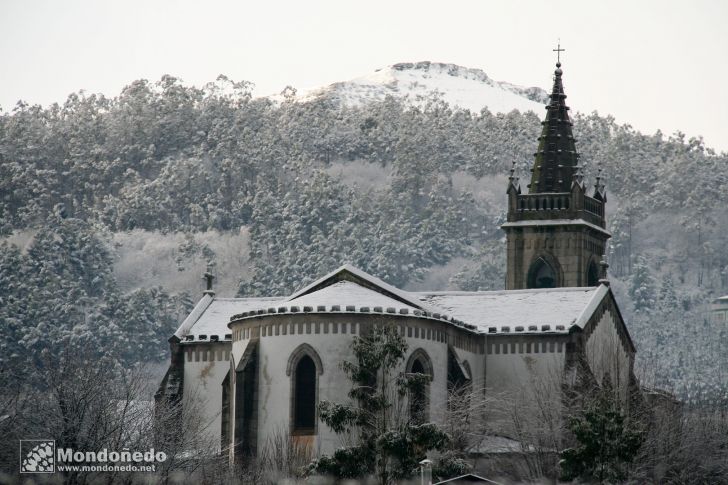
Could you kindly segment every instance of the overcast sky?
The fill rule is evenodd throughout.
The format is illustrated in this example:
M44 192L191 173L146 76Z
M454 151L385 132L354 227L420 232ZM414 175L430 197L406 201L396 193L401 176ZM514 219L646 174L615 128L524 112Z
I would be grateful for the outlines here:
M191 84L202 84L222 73L235 80L254 81L257 96L279 92L288 84L303 89L352 78L397 62L430 60L483 69L492 79L549 89L554 60L552 49L560 36L563 48L564 82L573 111L598 111L650 134L659 128L668 135L678 129L690 136L703 135L709 147L728 150L728 0L491 1L311 0L300 1L80 0L0 0L0 107L9 112L18 99L44 104L64 101L69 93L82 89L114 96L130 81L141 78L156 80L169 73Z

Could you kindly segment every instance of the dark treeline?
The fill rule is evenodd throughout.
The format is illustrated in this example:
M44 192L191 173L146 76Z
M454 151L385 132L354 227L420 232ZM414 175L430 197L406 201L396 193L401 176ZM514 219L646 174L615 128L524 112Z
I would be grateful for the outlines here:
M73 93L64 104L45 108L21 103L0 117L0 234L6 237L19 230L38 231L26 252L6 244L0 247L0 328L7 329L0 359L23 358L62 342L96 346L116 353L123 361L158 360L166 354L165 340L191 302L187 295L173 295L160 288L124 294L117 288L107 247L109 234L134 229L163 232L233 231L249 226L252 277L240 282L239 295L285 294L344 262L350 262L394 285L404 286L458 256L471 261L451 281L452 286L470 290L499 288L502 283L504 250L499 229L506 203L486 204L453 180L456 173L475 178L504 177L513 160L525 180L540 129L539 113L474 113L453 109L435 98L418 109L393 98L354 108L342 108L326 98L307 103L252 98L248 82L235 83L223 77L201 88L189 87L167 75L158 82L135 81L114 98ZM613 236L609 257L614 277L628 288L629 311L635 310L634 334L663 363L656 380L679 388L689 376L665 357L680 344L669 339L671 324L693 329L704 322L697 305L728 287L728 249L717 228L726 219L728 154L716 154L696 138L642 134L606 116L576 116L575 130L587 182L592 183L599 163L604 170L613 202L608 217ZM348 184L327 172L328 166L360 162L389 174L380 184L364 187ZM650 229L650 214L669 217L650 240L638 238ZM681 308L679 315L662 310L670 301ZM656 244L660 238L677 243Z
M89 354L96 352L125 363L162 360L169 354L164 343L174 330L180 318L193 307L187 294L170 295L161 288L140 289L125 295L118 287L112 272L112 261L105 243L88 223L77 219L52 219L39 230L25 253L6 242L0 243L0 323L3 335L0 345L0 366L6 371L13 368L19 372L28 364L37 366L60 348L84 349Z
M263 190L275 196L303 189L315 169L334 161L361 160L392 167L395 174L390 183L391 198L406 197L416 211L428 206L431 188L458 169L478 177L505 173L514 159L526 174L541 126L535 113L490 114L455 110L435 99L419 110L392 98L358 108L340 109L326 99L308 103L284 102L279 106L266 99L252 99L246 83L234 83L223 78L200 89L184 86L172 76L157 82L135 81L116 98L71 94L65 104L45 108L20 104L0 118L1 226L4 233L20 228L42 225L58 203L63 203L70 217L98 221L116 231L138 228L166 231L219 229L228 230L254 222L255 197ZM681 133L667 139L659 133L647 136L595 114L574 120L586 176L593 176L597 161L604 168L611 192L639 206L650 200L652 208L680 208L689 202L695 214L702 214L728 200L728 155L716 155L698 139L686 140Z

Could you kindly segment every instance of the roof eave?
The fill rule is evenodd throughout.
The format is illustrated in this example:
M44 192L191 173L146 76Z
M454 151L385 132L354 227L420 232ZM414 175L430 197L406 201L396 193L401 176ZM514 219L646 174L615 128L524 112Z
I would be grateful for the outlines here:
M587 221L582 219L557 219L555 220L530 220L507 222L501 225L501 229L521 227L546 226L580 225L599 232L609 237L613 235L605 229Z
M610 286L601 283L597 290L569 330L582 331L593 315L597 308L605 298L610 298L612 302L618 318L625 331L626 338L632 353L636 353L636 348L630 334Z
M204 294L202 298L198 302L192 311L180 325L173 336L181 341L189 332L205 311L210 305L215 298L209 294Z
M587 304L571 326L577 326L582 330L596 310L598 306L604 298L609 293L609 287L601 283L597 288Z

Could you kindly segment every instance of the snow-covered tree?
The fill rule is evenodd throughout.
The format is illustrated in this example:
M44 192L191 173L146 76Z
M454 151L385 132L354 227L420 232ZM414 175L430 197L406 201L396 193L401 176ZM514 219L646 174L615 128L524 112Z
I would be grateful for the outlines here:
M633 273L630 282L629 293L632 299L636 311L649 311L654 309L656 301L655 294L655 283L654 278L651 273L650 267L645 257L638 255L633 267Z

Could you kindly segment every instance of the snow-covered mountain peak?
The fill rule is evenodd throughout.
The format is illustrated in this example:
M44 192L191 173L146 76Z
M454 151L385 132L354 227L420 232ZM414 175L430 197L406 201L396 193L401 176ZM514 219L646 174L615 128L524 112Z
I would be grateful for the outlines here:
M544 104L548 102L548 93L539 87L525 87L493 80L483 70L464 67L453 64L423 61L415 63L399 63L352 80L335 83L325 87L299 91L294 98L300 102L305 102L323 98L328 99L346 106L357 106L368 102L382 100L388 95L403 98L415 105L421 105L435 93L451 105L477 112L486 107L492 112L509 112L515 109L523 112L531 109L540 115ZM283 95L270 96L274 101L283 101Z

